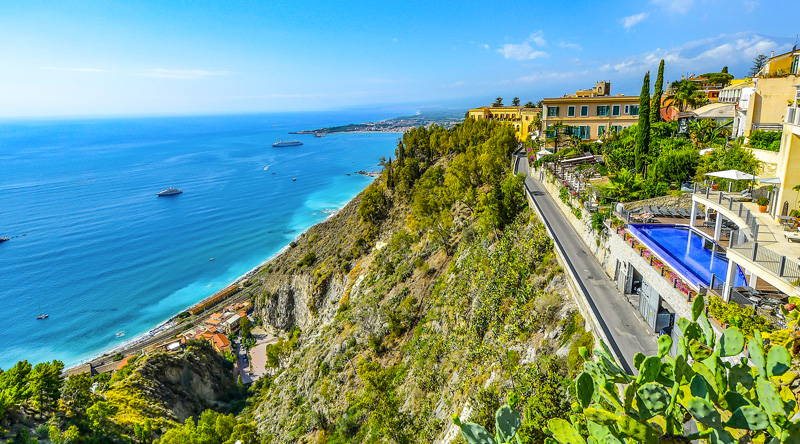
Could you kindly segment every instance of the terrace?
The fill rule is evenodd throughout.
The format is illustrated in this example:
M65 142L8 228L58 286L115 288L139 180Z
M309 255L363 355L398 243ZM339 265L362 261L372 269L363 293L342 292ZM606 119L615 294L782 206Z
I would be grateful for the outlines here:
M727 193L696 185L693 197L693 209L702 204L707 211L712 210L718 214L720 223L723 219L727 219L737 225L738 229L733 231L728 241L728 256L732 262L746 269L749 275L749 287L755 288L762 279L771 288L789 296L800 296L798 285L800 278L800 245L793 242L796 237L796 221L791 218L782 218L777 221L768 213L761 213L756 203L743 200L741 193ZM725 286L721 292L724 300L729 300L733 287L729 276L724 276ZM715 229L715 239L720 239Z

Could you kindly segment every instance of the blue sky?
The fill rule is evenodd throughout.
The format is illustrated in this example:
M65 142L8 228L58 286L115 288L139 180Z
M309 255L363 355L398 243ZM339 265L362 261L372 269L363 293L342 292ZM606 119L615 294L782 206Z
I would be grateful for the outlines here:
M603 79L612 81L612 93L638 94L645 70L655 70L660 59L666 58L666 78L677 79L682 75L720 70L725 64L736 77L745 75L755 54L787 51L795 44L800 1L732 0L570 1L434 1L238 1L10 1L0 0L0 117L84 115L129 115L292 111L399 104L463 107L485 105L497 96L518 96L524 101L563 95Z

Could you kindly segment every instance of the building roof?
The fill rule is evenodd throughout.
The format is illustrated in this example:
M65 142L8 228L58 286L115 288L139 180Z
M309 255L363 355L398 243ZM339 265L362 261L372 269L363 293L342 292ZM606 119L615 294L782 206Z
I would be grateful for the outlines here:
M732 119L735 115L735 104L731 103L712 103L703 106L693 111L699 119Z
M124 367L134 356L135 355L128 355L120 361L119 362L117 366L115 367L115 371L118 371Z
M217 333L210 338L215 348L219 351L223 351L229 349L231 345L228 339L223 334Z
M755 81L754 83L751 79L748 79L732 84L723 88L723 91L727 90L731 90L742 89L747 87L751 87L755 86Z
M227 325L232 326L237 324L241 318L238 314L235 314L225 321L225 322Z

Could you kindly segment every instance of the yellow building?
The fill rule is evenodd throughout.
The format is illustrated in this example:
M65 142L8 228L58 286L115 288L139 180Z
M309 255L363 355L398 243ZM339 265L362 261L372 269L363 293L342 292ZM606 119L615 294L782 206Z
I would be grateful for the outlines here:
M795 186L800 185L800 85L795 85L795 97L785 111L786 116L784 120L782 136L776 175L780 182L777 186L777 215L786 216L793 210L800 209L798 202L800 198L798 191L791 190Z
M776 56L773 54L766 62L760 74L760 77L770 77L790 75L800 75L800 50L795 50Z
M738 106L739 110L746 110L746 115L743 127L739 134L749 137L750 133L755 130L781 131L786 114L787 106L795 97L795 85L800 83L800 51L793 51L780 55L771 57L753 80L755 84L755 91L746 98L744 92Z
M469 116L476 120L485 119L495 120L509 123L513 125L516 131L518 140L523 141L532 136L538 137L537 129L531 127L542 109L537 107L532 108L528 108L520 106L488 106L469 110Z
M575 133L583 140L597 140L602 138L608 133L613 130L618 132L637 123L639 112L639 97L619 95L615 96L606 95L586 96L578 96L585 91L579 91L574 95L569 95L559 98L548 98L543 100L542 121L542 138L546 137L546 133L555 123L560 121L565 125L575 128ZM610 92L610 84L606 82L600 82L605 84L604 92Z

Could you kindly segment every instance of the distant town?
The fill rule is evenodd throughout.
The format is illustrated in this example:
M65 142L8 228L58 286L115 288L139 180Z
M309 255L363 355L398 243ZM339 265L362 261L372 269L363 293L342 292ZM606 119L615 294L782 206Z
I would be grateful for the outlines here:
M447 110L449 111L427 112L421 112L416 115L410 116L403 116L375 122L355 123L345 125L295 132L289 134L312 134L322 136L329 134L348 132L395 132L402 133L420 126L428 127L435 124L448 129L463 121L466 110Z

